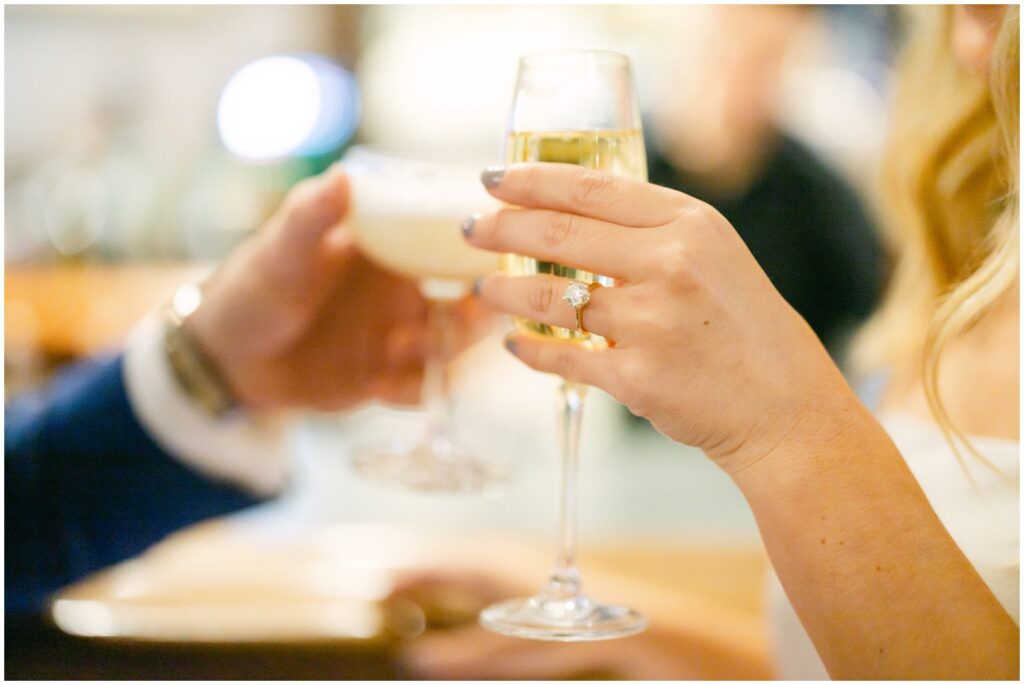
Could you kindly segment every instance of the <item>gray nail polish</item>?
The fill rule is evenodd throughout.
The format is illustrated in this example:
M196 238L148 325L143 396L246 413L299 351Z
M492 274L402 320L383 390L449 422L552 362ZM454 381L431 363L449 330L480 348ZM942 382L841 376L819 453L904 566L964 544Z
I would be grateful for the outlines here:
M497 187L501 183L506 170L505 166L501 165L492 165L485 168L481 175L481 182L488 188L492 188Z
M511 338L506 338L504 341L504 346L515 356L518 343L515 339Z
M473 214L464 220L461 226L463 237L467 239L471 237L477 220L483 215L478 212L474 212Z
M474 281L472 291L473 296L479 297L481 292L482 278L479 278Z

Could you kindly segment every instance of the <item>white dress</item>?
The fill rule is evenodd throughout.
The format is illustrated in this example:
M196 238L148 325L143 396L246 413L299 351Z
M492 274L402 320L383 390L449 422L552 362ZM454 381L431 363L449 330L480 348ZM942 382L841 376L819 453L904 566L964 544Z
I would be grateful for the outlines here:
M976 449L1005 475L1001 477L962 449L963 459L975 482L971 483L937 424L900 412L892 412L881 416L881 422L892 438L943 524L1001 604L1019 625L1019 441L980 437L970 438ZM769 619L774 646L776 672L780 678L790 680L820 680L829 677L776 577L772 572L767 595Z

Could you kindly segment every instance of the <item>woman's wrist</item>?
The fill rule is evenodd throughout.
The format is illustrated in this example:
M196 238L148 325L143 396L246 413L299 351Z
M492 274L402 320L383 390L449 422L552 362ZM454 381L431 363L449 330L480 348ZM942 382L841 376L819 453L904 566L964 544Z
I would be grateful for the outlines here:
M805 487L821 476L821 471L829 469L828 461L835 458L844 458L850 454L888 440L885 431L870 412L845 384L839 391L823 392L794 412L792 421L787 427L780 427L780 436L774 443L718 460L721 466L749 500L764 493L769 496L786 486Z

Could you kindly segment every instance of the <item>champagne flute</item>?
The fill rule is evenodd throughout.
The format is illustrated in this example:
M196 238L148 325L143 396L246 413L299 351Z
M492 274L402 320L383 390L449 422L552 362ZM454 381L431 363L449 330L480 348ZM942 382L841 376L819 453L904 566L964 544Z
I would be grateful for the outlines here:
M628 57L614 52L573 50L529 55L520 60L504 156L506 163L538 161L572 163L646 181L646 163L640 118ZM628 607L601 604L584 595L576 562L577 540L577 466L581 417L586 387L563 379L560 384L562 477L560 533L556 560L547 585L534 597L506 601L486 608L479 617L483 626L499 633L524 638L567 641L608 639L628 636L645 630L646 618ZM504 256L504 270L512 275L551 274L590 284L615 285L610 278L560 264L514 255ZM590 346L606 344L599 336L522 319L515 320L520 330Z
M474 280L500 268L497 255L470 247L462 237L460 227L467 214L496 204L478 184L479 165L411 158L357 146L347 153L344 160L351 182L352 196L351 224L356 244L365 255L387 270L416 279L429 307L428 320L429 342L423 386L423 403L429 416L425 435L414 445L393 441L356 446L352 466L365 476L417 490L437 492L474 492L498 487L507 477L499 463L476 456L457 437L447 360L452 356L454 325L451 318L454 305L470 292Z

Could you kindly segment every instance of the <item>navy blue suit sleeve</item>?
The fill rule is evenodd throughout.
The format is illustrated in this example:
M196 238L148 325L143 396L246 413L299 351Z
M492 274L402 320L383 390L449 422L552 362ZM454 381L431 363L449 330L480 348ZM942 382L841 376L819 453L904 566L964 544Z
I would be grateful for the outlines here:
M232 485L207 478L165 453L144 430L132 412L122 378L123 357L119 356L82 362L61 373L43 390L16 398L5 410L5 613L38 612L53 591L108 565L130 558L175 530L204 519L236 511L259 501Z

